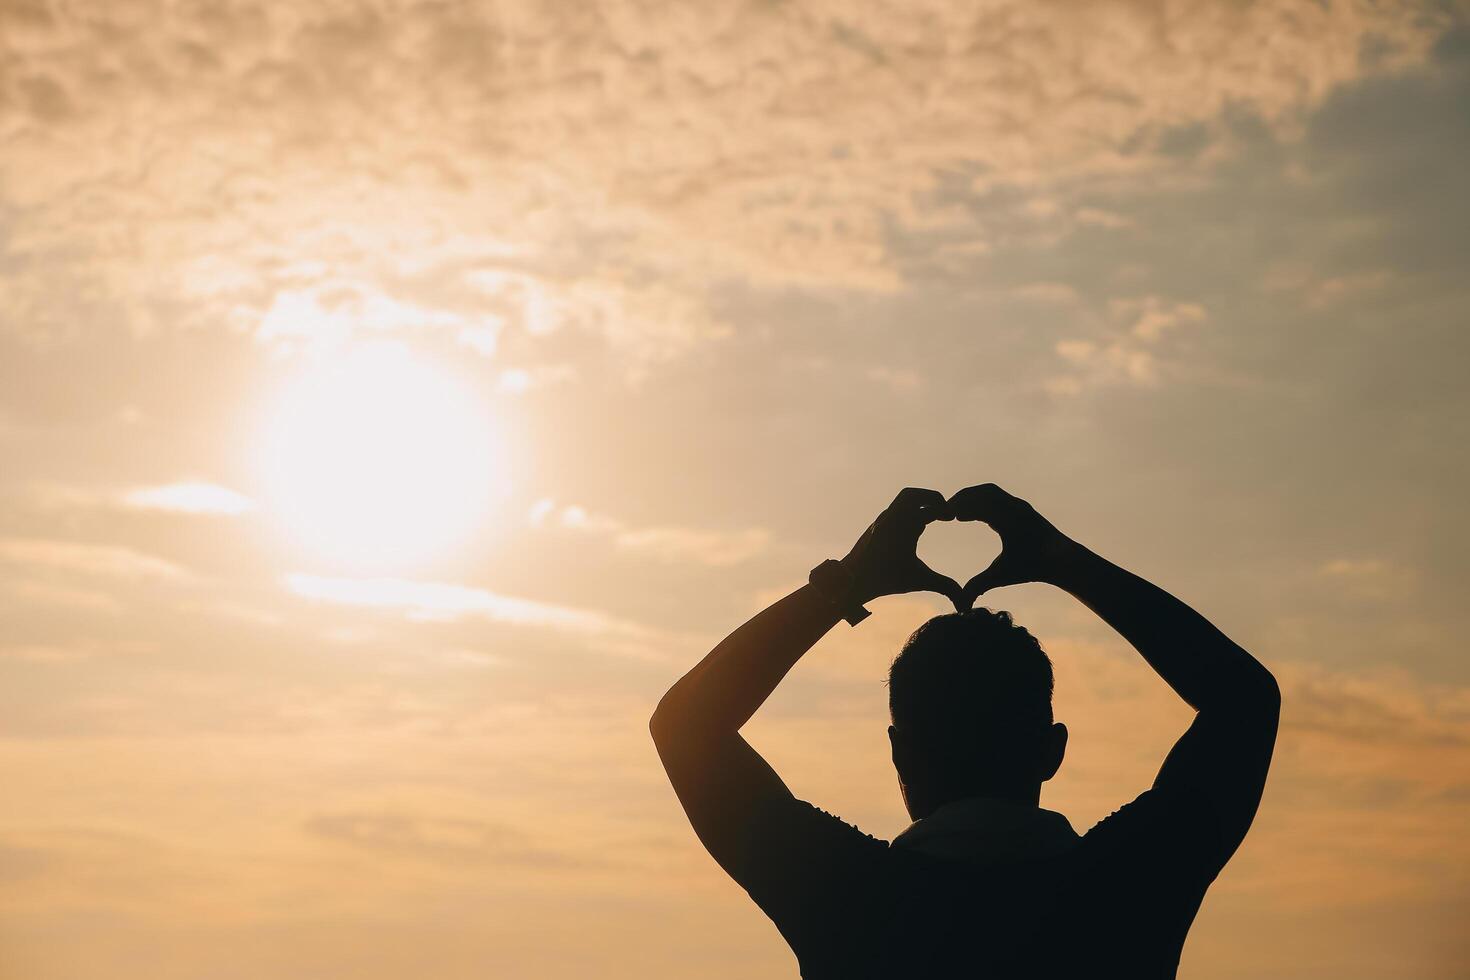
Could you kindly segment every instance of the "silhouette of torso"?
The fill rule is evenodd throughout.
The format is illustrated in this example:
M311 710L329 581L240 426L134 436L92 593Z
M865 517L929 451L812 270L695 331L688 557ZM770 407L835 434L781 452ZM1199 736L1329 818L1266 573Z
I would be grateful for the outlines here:
M1002 845L979 859L939 855L878 840L805 803L772 814L761 830L762 858L736 877L776 924L799 959L805 980L944 977L1174 977L1186 933L1206 890L1223 863L1209 813L1186 798L1153 789L1079 837L1040 856L1008 857Z

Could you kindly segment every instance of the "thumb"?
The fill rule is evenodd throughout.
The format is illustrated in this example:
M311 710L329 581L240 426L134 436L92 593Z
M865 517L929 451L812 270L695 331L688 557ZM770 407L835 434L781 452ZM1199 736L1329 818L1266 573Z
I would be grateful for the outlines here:
M1004 554L994 559L987 568L970 579L964 588L964 599L967 604L967 608L972 607L976 600L992 589L1015 583L1012 576L1008 575L1004 561Z
M970 603L966 602L965 595L966 590L954 579L924 566L923 583L921 587L925 590L934 592L946 597L954 604L957 611L963 611L969 608Z

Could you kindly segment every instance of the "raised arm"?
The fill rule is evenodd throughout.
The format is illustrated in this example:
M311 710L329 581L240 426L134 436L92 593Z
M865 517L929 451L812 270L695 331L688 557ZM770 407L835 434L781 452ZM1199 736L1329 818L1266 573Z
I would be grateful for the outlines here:
M649 727L671 782L701 842L728 873L743 883L760 841L756 825L794 798L776 773L738 733L796 662L852 608L880 596L917 591L939 591L958 603L962 592L958 583L927 568L914 553L918 537L929 521L949 518L944 496L933 490L907 489L901 492L840 563L835 580L842 588L803 586L755 616L725 639L666 693L653 716Z
M1215 818L1220 840L1219 864L1223 864L1243 840L1257 810L1273 750L1280 709L1280 691L1270 671L1198 613L1167 592L1104 559L1064 535L1026 503L990 483L956 493L950 502L957 519L984 521L998 532L1003 553L965 587L968 604L990 589L1025 582L1047 582L1065 590L1089 607L1127 639L1177 694L1198 712L1194 723L1169 753L1155 781L1155 788L1177 789L1206 801Z

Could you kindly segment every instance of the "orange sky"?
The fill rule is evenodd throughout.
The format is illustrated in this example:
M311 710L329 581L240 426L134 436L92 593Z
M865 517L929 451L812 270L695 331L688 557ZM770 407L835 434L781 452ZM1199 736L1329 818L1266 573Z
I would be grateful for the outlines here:
M730 628L847 546L899 487L1001 482L1077 538L1190 600L1277 672L1285 697L1279 753L1254 832L1209 894L1184 953L1183 977L1457 978L1470 962L1470 669L1466 660L1467 313L1470 309L1470 21L1463 3L1311 2L665 3L209 2L0 0L0 772L0 979L794 978L796 965L773 928L700 849L661 773L645 724L661 692ZM797 793L885 838L906 825L886 752L884 667L937 598L883 599L860 630L839 629L802 663L748 732ZM1070 758L1042 800L1083 829L1145 788L1188 713L1121 643L1064 596L1029 586L986 597L1035 631L1057 664L1057 713L1073 730ZM920 549L961 580L995 552L983 528L939 526Z

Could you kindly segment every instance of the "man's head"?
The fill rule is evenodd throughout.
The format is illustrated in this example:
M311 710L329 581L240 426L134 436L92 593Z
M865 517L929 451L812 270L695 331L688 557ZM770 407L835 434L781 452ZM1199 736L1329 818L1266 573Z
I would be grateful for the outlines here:
M891 665L889 684L893 757L909 813L918 820L948 802L972 796L998 796L1036 802L1041 784L1057 772L1066 746L1066 727L1052 721L1053 672L1050 660L1030 632L1012 622L1009 613L980 609L934 617L913 633Z

